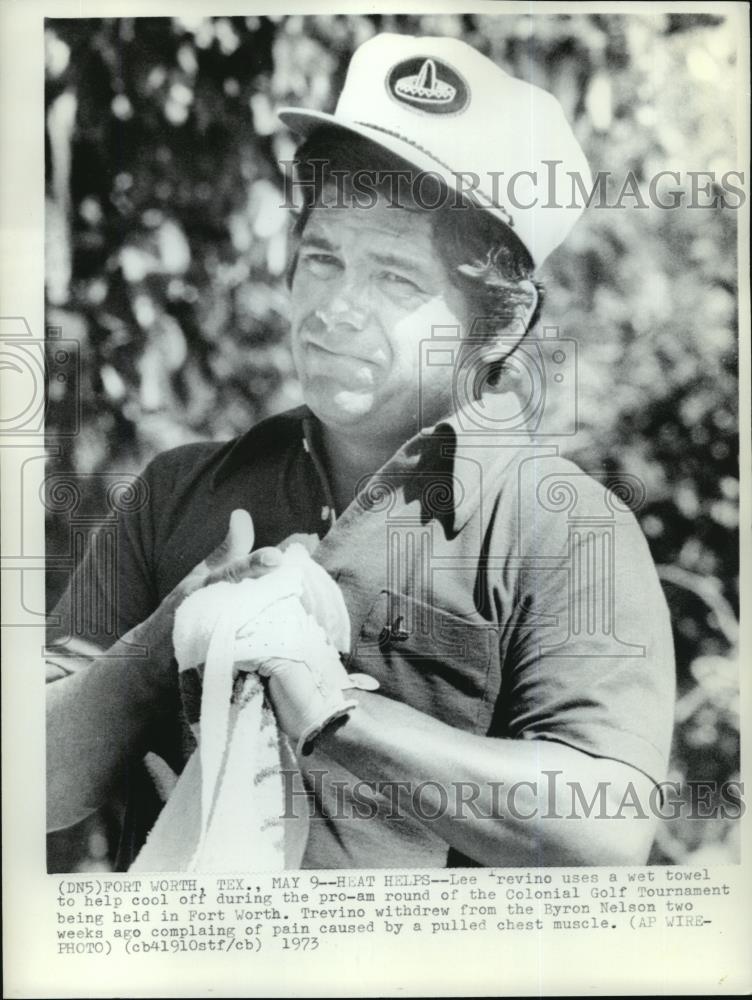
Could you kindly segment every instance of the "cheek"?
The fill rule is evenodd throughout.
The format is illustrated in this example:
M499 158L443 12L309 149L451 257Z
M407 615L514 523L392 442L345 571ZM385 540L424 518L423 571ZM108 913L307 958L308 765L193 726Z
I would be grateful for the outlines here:
M298 267L292 281L290 292L290 314L294 329L297 321L307 310L310 299L310 291L308 287L310 283L301 273L300 267Z
M460 310L454 308L442 297L434 297L417 308L407 313L401 311L394 317L391 325L392 335L391 339L396 351L402 356L418 358L438 336L442 341L456 338L458 342L465 334L466 321Z
M294 324L313 312L317 308L321 306L327 294L327 282L310 274L311 273L298 265L292 281L290 292L290 314Z

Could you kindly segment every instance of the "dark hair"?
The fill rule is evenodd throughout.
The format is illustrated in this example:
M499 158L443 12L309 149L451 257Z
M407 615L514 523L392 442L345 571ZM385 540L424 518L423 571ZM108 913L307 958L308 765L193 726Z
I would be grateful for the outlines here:
M370 189L394 196L394 180L400 175L411 180L409 190L414 193L396 202L407 209L430 213L435 242L450 279L464 294L475 318L472 335L491 335L503 330L518 316L520 307L529 305L530 294L519 286L522 280L533 280L533 265L528 252L513 232L487 212L447 188L435 173L423 171L378 145L337 127L320 126L306 139L296 151L294 183L303 198L293 227L294 244L287 275L290 285L297 263L297 244L313 207L321 202L323 187L335 183L338 198L350 197L355 204L362 203L363 191L358 189L354 178L367 174L372 179ZM528 324L528 331L538 322L544 295L543 285L534 281L539 300Z

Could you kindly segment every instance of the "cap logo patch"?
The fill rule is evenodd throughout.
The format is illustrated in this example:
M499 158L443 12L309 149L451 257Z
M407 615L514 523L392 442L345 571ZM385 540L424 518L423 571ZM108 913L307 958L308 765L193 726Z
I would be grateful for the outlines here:
M419 57L404 60L395 65L389 72L386 80L387 90L394 100L415 110L433 114L456 114L464 109L469 102L469 88L460 75L447 64L433 57Z

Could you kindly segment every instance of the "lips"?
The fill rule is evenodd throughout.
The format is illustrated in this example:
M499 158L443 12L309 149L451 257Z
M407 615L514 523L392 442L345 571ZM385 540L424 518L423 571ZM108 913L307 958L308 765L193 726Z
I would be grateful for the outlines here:
M375 365L369 360L360 355L355 355L349 352L333 351L310 339L305 339L304 346L308 360L306 366L310 378L323 379L353 390L372 390L375 379Z
M357 363L373 364L371 359L362 355L349 352L333 350L307 337L305 342L307 347L313 349L318 352L331 358L337 359L348 362Z

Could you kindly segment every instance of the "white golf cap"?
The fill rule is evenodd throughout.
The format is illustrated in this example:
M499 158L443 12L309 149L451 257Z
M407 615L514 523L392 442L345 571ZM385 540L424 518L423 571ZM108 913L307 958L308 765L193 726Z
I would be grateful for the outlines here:
M591 174L583 152L556 98L547 91L510 75L462 40L443 37L419 37L384 33L375 36L356 49L334 114L289 107L278 110L282 121L304 137L323 125L335 126L364 137L420 169L438 175L453 190L461 190L512 230L529 252L536 268L566 237L583 210L582 205L567 207L574 201L569 190L552 199L551 177L564 177L567 170L579 175L588 192L591 187ZM470 195L476 177L479 185Z

